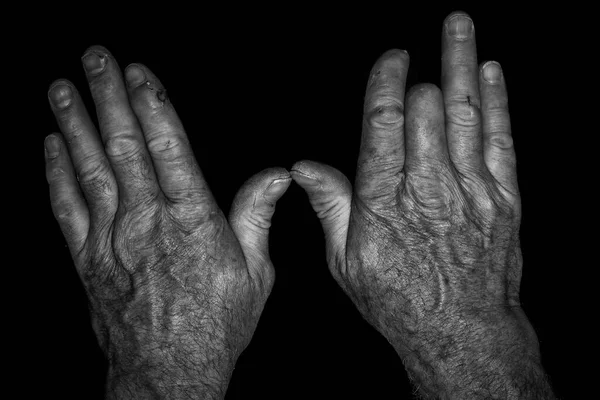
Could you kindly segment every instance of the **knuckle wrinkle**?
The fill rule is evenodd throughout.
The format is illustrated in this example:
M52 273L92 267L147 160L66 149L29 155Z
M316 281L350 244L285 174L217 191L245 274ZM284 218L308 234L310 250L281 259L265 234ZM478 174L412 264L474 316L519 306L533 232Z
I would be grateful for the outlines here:
M367 114L369 125L375 128L393 128L400 127L404 121L404 109L401 103L397 101L387 101L373 105L371 109Z

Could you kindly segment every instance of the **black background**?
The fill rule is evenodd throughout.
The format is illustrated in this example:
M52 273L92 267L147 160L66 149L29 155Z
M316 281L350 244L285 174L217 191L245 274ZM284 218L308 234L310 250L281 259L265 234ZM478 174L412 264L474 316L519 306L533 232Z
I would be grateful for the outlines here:
M254 173L271 166L291 167L296 160L309 159L334 165L353 182L359 146L364 91L371 66L385 50L396 47L408 50L411 57L408 87L420 82L440 83L442 21L454 8L447 6L412 13L386 9L366 10L356 23L339 14L333 23L298 17L294 10L265 22L248 18L242 23L219 14L203 13L192 23L162 14L159 9L141 10L133 17L99 11L76 17L63 10L54 10L47 22L33 31L35 48L26 48L22 56L26 60L28 109L35 113L22 123L19 138L28 147L28 160L22 162L28 202L27 223L20 222L14 238L20 240L18 269L24 282L18 302L26 308L15 317L19 356L13 367L19 377L27 376L23 398L32 398L101 399L106 365L90 326L86 298L58 226L52 215L44 173L43 138L58 128L46 99L46 89L57 78L68 78L79 88L92 115L94 109L80 60L88 45L102 44L112 52L123 70L131 62L143 62L161 79L187 131L199 163L218 202L227 216L236 190ZM574 57L561 52L560 34L549 15L504 8L463 8L475 21L479 61L494 60L501 62L507 83L523 210L521 237L524 267L521 289L522 304L539 337L543 363L558 396L571 399L581 389L579 351L574 351L581 327L574 317L574 270L587 267L578 233L572 226L573 212L571 177L561 157L570 152L575 143L557 139L573 137L562 122L561 99L556 92L562 69ZM276 282L252 341L238 361L226 399L342 398L347 399L413 398L402 363L386 340L365 322L326 269L323 231L302 190L293 183L277 205L270 236L271 257L276 269ZM11 209L23 207L16 196Z

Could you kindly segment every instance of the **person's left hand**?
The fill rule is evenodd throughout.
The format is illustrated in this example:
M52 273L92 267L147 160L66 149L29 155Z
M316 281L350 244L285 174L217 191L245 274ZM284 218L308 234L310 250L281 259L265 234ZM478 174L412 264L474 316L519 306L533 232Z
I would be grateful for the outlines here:
M268 254L268 231L275 204L291 182L289 172L282 168L267 169L249 179L239 191L233 203L228 222L216 203L199 168L182 125L160 82L144 65L132 64L125 70L126 86L116 61L106 49L94 45L83 58L99 122L98 134L74 85L64 80L53 82L48 95L61 131L46 139L46 173L49 184L52 209L66 240L76 267L89 298L93 326L100 344L109 361L107 398L123 398L132 393L145 398L151 394L163 398L221 398L224 394L237 357L249 343L274 281L274 270Z

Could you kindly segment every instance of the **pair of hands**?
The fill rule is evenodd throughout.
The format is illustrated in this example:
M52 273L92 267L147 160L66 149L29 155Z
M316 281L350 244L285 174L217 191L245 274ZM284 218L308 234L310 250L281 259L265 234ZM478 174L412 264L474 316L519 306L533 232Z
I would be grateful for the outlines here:
M522 263L519 242L520 204L505 84L499 64L490 62L478 67L472 21L463 13L453 13L445 20L442 38L442 90L431 84L417 85L404 95L409 55L396 49L383 54L372 69L365 99L363 131L355 185L333 167L310 161L297 162L290 170L271 168L252 176L237 193L228 219L219 209L198 166L183 127L158 78L143 64L129 64L123 75L113 56L101 46L90 47L82 59L99 120L99 135L74 85L62 79L50 85L49 98L61 131L46 138L46 165L52 207L89 298L94 330L109 361L107 393L110 398L198 396L204 398L223 397L238 356L249 343L276 277L268 252L268 233L275 205L293 180L305 189L325 232L329 270L363 315L394 346L423 396L475 397L489 392L507 397L526 393L525 387L540 387L507 383L502 377L515 373L515 364L528 371L529 384L542 376L536 336L519 305L519 287Z

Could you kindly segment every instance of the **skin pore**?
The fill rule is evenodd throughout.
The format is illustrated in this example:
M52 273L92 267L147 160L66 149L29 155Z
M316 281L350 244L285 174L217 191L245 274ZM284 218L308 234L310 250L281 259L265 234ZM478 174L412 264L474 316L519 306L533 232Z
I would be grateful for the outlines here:
M361 145L354 185L336 168L304 159L290 169L268 168L251 177L237 192L228 218L219 209L191 149L187 135L162 83L144 64L130 64L123 72L109 50L97 45L87 49L82 60L99 123L96 129L74 84L62 78L51 85L48 96L60 130L46 139L46 170L53 212L67 241L75 265L88 296L94 331L109 363L105 397L112 399L151 398L224 398L237 358L250 342L276 277L268 252L268 233L276 203L293 180L304 189L323 226L330 272L367 321L385 337L400 356L419 395L426 399L554 398L540 362L537 338L519 303L522 260L518 235L521 215L506 89L500 65L492 61L478 66L473 23L467 15L457 11L446 18L442 32L442 88L422 83L404 93L410 57L404 50L390 50L372 68L366 91Z

